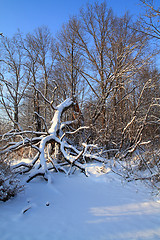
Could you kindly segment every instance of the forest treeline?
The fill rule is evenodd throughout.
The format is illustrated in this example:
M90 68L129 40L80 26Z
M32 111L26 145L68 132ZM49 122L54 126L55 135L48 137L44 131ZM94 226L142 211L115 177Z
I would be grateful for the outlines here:
M70 120L77 119L77 125L87 126L91 127L88 131L80 136L77 141L85 141L100 145L107 149L124 149L130 146L134 143L152 142L154 146L158 144L159 136L160 73L156 59L159 53L160 24L158 20L160 16L159 8L154 8L154 5L149 5L148 1L141 1L146 11L145 16L140 19L135 19L127 13L120 17L116 16L104 1L101 3L87 4L85 8L81 9L78 16L70 17L68 21L62 27L57 35L53 37L51 32L47 26L42 26L27 34L23 34L20 30L12 37L0 36L0 104L1 110L0 127L1 135L13 128L26 130L29 127L37 132L44 132L49 124L53 116L53 109L52 104L56 106L62 102L68 97L76 99L76 104L70 112L64 114L64 120Z

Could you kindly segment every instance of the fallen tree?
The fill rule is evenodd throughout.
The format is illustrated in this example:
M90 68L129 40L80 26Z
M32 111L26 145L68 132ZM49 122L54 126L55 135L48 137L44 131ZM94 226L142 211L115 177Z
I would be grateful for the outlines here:
M86 175L87 175L85 168L83 164L87 159L93 159L103 163L105 162L105 159L100 152L97 145L82 143L81 146L75 146L71 142L67 136L70 136L89 127L80 127L73 131L63 131L68 127L75 123L77 120L62 122L62 116L65 111L70 108L74 105L74 99L68 98L58 106L54 108L54 115L51 124L50 128L45 132L38 133L33 131L13 130L7 133L2 136L2 140L7 143L1 148L0 154L8 156L10 153L15 152L23 148L31 147L36 153L29 163L23 162L13 165L13 169L19 173L30 173L26 181L29 182L34 178L38 176L43 176L44 180L50 181L51 177L50 172L54 170L55 171L62 171L69 174L73 171L78 168ZM36 136L39 135L39 137Z

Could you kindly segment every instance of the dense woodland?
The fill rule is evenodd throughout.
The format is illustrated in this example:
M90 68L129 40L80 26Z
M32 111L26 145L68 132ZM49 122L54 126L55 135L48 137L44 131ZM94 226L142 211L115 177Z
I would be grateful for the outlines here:
M73 167L79 168L84 172L83 163L94 159L107 164L109 159L119 163L126 172L125 176L136 179L142 178L151 180L154 185L159 181L160 165L159 139L160 135L160 73L159 69L160 23L160 14L159 7L153 5L151 1L142 0L141 5L146 13L137 20L127 12L121 17L115 16L112 9L108 9L106 2L90 4L80 10L79 15L71 17L62 27L56 36L52 36L51 32L47 26L41 26L34 31L25 35L20 30L11 38L1 35L0 40L0 103L1 113L0 117L1 151L1 161L2 169L8 171L8 164L14 159L20 159L27 156L32 158L32 164L15 165L16 173L22 170L28 172L32 170L35 163L38 170L29 176L28 181L37 175L41 175L48 180L48 170L65 171L64 166L69 166L70 172ZM144 177L133 174L137 169L143 171L148 170L150 174ZM1 171L1 183L5 182ZM52 167L47 167L47 162L52 163Z

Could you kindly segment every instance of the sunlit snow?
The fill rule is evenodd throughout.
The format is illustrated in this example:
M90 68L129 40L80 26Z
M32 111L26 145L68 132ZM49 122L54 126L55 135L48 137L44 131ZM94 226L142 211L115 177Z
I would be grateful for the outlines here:
M0 201L0 239L3 240L68 240L119 240L123 239L128 240L160 240L160 201L158 197L151 193L151 189L140 182L125 182L118 176L112 173L110 168L103 169L103 166L99 164L86 164L88 177L78 171L74 174L68 176L61 173L57 173L53 174L52 183L46 183L42 178L37 178L26 185L24 191L14 198L4 203ZM22 180L26 177L22 175Z

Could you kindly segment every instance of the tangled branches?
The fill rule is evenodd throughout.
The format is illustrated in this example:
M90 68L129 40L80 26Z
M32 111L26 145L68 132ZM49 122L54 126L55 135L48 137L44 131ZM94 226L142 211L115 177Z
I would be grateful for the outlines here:
M36 152L30 163L23 162L13 165L13 169L20 173L21 172L25 173L29 172L29 175L26 181L29 182L34 178L38 176L43 176L44 180L50 181L51 177L50 172L54 170L55 171L62 171L68 174L72 172L73 168L77 168L81 170L85 175L86 173L85 168L82 163L89 159L94 159L101 162L105 162L105 158L101 157L99 153L91 153L91 149L97 148L97 146L91 145L93 144L88 145L83 142L81 146L77 147L69 140L67 136L75 134L79 131L83 131L86 127L81 127L73 131L69 131L63 132L67 127L75 123L76 120L70 121L62 122L62 114L69 108L74 104L73 99L68 98L63 102L55 108L55 110L50 129L46 132L38 133L33 131L11 131L3 135L3 139L7 142L1 149L1 155L7 154L29 147ZM9 142L10 139L16 140ZM39 138L37 135L39 134Z

